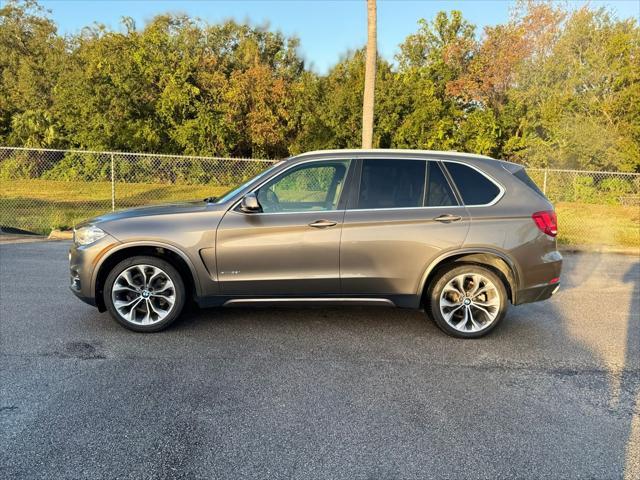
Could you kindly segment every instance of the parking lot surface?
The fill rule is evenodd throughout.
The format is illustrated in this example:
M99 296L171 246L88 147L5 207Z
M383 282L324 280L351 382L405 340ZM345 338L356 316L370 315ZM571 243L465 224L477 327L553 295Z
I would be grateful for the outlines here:
M640 478L640 262L635 256L608 254L567 254L561 290L551 301L511 308L505 322L487 338L465 342L445 336L421 312L381 308L281 309L219 309L196 311L167 331L149 335L132 333L78 300L68 291L67 242L0 244L0 478L300 478L362 479L449 478Z

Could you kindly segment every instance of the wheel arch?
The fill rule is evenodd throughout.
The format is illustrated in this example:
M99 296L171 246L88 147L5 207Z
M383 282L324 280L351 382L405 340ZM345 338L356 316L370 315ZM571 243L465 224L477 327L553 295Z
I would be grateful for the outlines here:
M137 242L133 243L124 243L109 251L109 253L100 259L94 270L91 289L94 294L96 305L101 312L106 310L103 298L103 290L104 283L110 271L116 264L125 259L134 256L151 256L159 258L169 262L178 270L184 281L187 292L196 295L200 295L200 287L197 274L192 262L186 254L174 246L158 242Z
M506 253L492 249L464 249L445 253L437 258L428 266L423 275L418 293L421 297L421 304L424 299L427 291L433 279L444 267L458 263L474 264L486 267L490 269L500 277L504 284L510 301L515 305L520 275L516 263Z

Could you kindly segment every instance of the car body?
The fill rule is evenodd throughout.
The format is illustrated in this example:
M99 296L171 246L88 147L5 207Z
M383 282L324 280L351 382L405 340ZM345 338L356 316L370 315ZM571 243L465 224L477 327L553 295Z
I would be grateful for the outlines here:
M89 220L76 228L77 237L70 251L71 289L79 298L103 311L107 308L124 326L141 331L158 331L176 318L185 302L192 299L201 307L263 304L363 304L425 309L447 333L461 337L477 337L489 332L503 317L508 301L514 305L547 299L558 289L562 258L556 247L556 221L552 206L519 165L476 155L447 152L399 150L338 150L312 152L288 158L218 199L178 204L152 206L114 212ZM163 279L161 285L172 285L174 296L165 302L158 293L159 311L173 313L160 319L147 295L155 295L144 289L151 277ZM126 321L127 309L114 306L137 301L137 305L146 304L147 320L140 305L130 315L134 321ZM473 288L479 291L491 284L492 300L483 292L475 306L470 295ZM442 291L433 291L435 284L460 267L457 279L450 278ZM497 315L481 329L472 321L474 304L476 318ZM446 322L448 303L456 304L455 321ZM457 329L463 311L472 317Z

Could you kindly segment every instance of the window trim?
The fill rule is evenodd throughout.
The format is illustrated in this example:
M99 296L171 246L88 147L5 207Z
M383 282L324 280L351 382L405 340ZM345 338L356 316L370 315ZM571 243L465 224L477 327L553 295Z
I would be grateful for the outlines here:
M497 204L502 198L506 191L502 184L480 169L467 162L430 156L418 157L413 156L397 158L403 160L432 161L438 163L446 177L459 203L453 206L446 207L440 206L394 207L367 209L351 208L351 203L358 200L362 173L362 164L365 159L390 159L388 154L378 155L359 155L352 153L341 158L314 158L297 162L275 174L280 175L297 166L308 163L318 163L336 161L348 161L349 165L344 187L336 210L301 212L266 212L244 213L237 208L247 194L254 193L263 185L269 181L272 177L267 178L240 196L227 211L233 211L245 215L273 215L332 212L338 212L342 211L349 212L364 212L402 210L418 210L478 208L491 206ZM498 187L499 193L490 203L478 205L466 205L463 200L451 175L446 167L446 163L457 163L474 169Z
M501 200L505 193L505 187L491 176L475 166L471 164L459 161L451 160L441 160L442 165L454 188L459 197L461 204L468 208L473 208L493 206ZM447 163L453 163L460 164L475 170L496 186L499 190L498 194L493 199L491 202L483 204L466 204L451 173L446 166Z
M326 158L320 159L316 158L294 163L288 167L273 175L266 178L261 182L240 196L227 210L227 212L231 211L245 215L255 216L258 215L274 215L293 214L314 213L318 214L330 212L338 212L345 211L346 204L345 200L347 197L344 192L350 187L352 181L355 159L351 157L343 158ZM319 210L297 211L267 212L255 212L251 213L245 212L239 209L242 199L247 195L251 193L255 193L263 186L271 181L276 179L282 176L290 170L309 163L330 163L333 162L348 162L347 170L345 174L345 182L342 190L335 210Z

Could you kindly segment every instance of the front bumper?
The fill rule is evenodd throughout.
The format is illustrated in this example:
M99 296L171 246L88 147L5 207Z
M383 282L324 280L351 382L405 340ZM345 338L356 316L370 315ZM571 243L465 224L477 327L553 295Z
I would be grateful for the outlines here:
M86 297L84 296L78 291L71 286L70 285L70 289L73 294L82 301L87 304L95 307L96 305L97 307L96 302L94 297Z
M119 243L114 237L108 235L89 245L83 246L72 244L69 253L70 290L82 301L91 305L96 306L95 292L95 270L96 266L105 253L114 246Z

